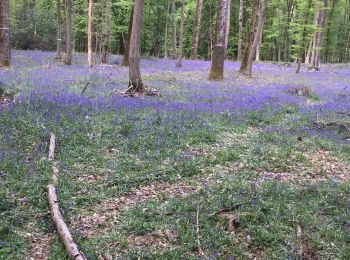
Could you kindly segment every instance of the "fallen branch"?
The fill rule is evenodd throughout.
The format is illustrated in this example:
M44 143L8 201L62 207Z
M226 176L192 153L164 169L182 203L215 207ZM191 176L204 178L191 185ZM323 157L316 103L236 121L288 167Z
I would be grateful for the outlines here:
M82 95L84 93L90 83L86 83L86 84L83 89L81 93Z
M336 112L338 113L338 114L350 116L350 112L345 111Z
M48 158L51 162L54 158L55 146L56 138L54 134L50 134L50 140L49 147Z
M53 184L50 184L47 186L48 190L48 198L51 216L58 232L64 244L70 259L75 260L86 260L85 256L78 250L77 246L74 242L70 232L59 210L58 200L57 198L55 184L57 183L58 175L58 169L54 160L55 144L55 139L56 141L55 135L51 134L50 137L50 141L48 157L51 162L52 160L52 172L53 170L52 178Z
M246 200L248 201L244 201L244 202L233 205L232 206L220 209L217 211L209 215L209 217L211 217L221 214L221 213L230 212L237 209L241 207L245 204L250 202L250 200ZM255 198L257 197L253 197L251 198Z
M204 254L204 253L201 247L200 238L199 220L199 206L197 206L196 219L196 231L197 241L198 251L201 256L205 255Z
M321 121L317 120L317 121L312 122L320 128L325 127L335 126L340 127L344 129L349 132L350 132L350 128L348 127L346 123L342 122L330 121Z
M69 230L59 210L58 200L57 198L55 186L51 184L47 186L48 190L48 197L51 215L54 222L57 230L65 246L65 247L70 259L79 260L86 260L85 256L78 250L77 246L74 242Z

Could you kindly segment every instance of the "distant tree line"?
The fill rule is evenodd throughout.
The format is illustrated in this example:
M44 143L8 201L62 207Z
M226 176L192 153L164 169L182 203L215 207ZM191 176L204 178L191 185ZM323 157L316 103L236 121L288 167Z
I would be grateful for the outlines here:
M212 60L208 80L223 80L224 59L241 60L240 72L248 76L252 74L252 60L265 60L283 62L298 62L296 72L299 72L301 63L305 63L310 70L319 70L321 62L350 62L350 0L207 0L150 0L145 2L140 0L2 0L0 14L0 65L4 67L8 66L10 54L9 42L11 30L11 43L13 48L24 49L57 50L57 58L61 59L64 50L63 62L67 65L71 64L72 52L88 52L88 65L107 62L108 53L124 54L122 65L130 66L130 89L139 92L143 85L139 71L139 59L140 55L177 59L176 66L181 68L183 58Z
M257 45L256 59L287 62L291 62L300 59L306 59L307 51L319 49L321 62L348 62L350 58L350 0L271 0L264 19L264 30ZM29 49L52 50L56 48L57 10L60 10L62 34L62 48L66 46L65 32L67 20L67 12L65 7L70 0L10 0L10 6L11 40L13 48L22 49ZM182 0L150 0L145 2L141 31L141 55L160 57L166 56L174 58L174 43L179 47L181 11ZM93 14L91 43L94 50L101 53L106 45L111 53L125 54L132 0L93 0L91 9ZM192 59L196 56L201 59L210 59L215 39L215 26L218 7L221 1L211 0L186 0L184 13L183 56ZM229 21L226 31L227 43L226 59L240 59L244 46L247 41L249 28L249 22L254 4L254 0L229 0L230 4L227 17ZM72 0L72 27L73 51L87 52L88 42L88 0ZM108 21L110 25L110 35L107 44L105 26ZM312 33L319 32L317 36Z

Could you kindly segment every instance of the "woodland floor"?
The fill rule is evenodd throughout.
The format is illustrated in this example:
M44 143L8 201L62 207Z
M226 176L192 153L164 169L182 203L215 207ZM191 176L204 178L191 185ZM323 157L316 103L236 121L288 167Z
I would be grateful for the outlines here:
M210 63L203 61L185 61L182 69L176 69L173 60L143 59L141 64L143 79L147 86L161 91L164 97L123 97L119 93L127 87L129 70L114 63L122 58L112 55L110 65L87 67L84 54L75 54L72 67L61 65L51 52L14 51L14 67L10 70L0 72L0 86L4 89L0 101L0 259L68 259L50 218L46 193L51 171L47 156L49 134L53 133L57 136L56 159L60 172L57 192L61 210L79 248L90 259L287 259L350 259L350 65L323 65L320 72L308 72L303 68L300 74L294 74L294 67L287 64L258 63L253 66L254 78L246 78L238 74L239 63L226 62L224 82L211 82L206 79Z

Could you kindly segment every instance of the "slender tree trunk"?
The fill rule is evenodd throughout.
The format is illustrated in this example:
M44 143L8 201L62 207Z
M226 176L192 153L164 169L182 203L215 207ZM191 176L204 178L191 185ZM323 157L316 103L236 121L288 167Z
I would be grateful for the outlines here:
M208 30L208 60L211 60L212 55L213 41L212 26L213 8L213 0L208 0L210 1L209 6L209 13Z
M128 27L128 31L127 40L125 46L124 54L123 59L121 65L124 66L129 66L129 55L130 43L132 31L133 22L134 10L134 3L131 8L130 15L129 23Z
M181 5L181 10L180 27L179 44L178 58L177 60L176 67L182 67L183 51L183 46L184 32L185 14L185 0L182 0Z
M161 15L162 15L161 12L159 0L158 0L156 5L157 7L157 26L155 39L153 51L151 54L157 58L161 57L160 56L161 46L160 40L161 41L162 30Z
M323 38L323 30L325 26L326 16L326 12L324 8L328 7L327 6L327 0L324 0L323 8L320 13L320 21L319 25L321 29L317 36L317 47L315 55L314 65L314 69L317 71L319 71L320 67L321 55L321 49Z
M191 60L196 60L197 58L197 54L198 44L200 32L201 22L202 5L202 1L204 0L197 0L196 13L195 12L194 26L192 38L192 45L190 57Z
M66 51L65 64L67 65L71 65L72 63L72 0L66 0L66 17L67 15L66 22Z
M256 16L259 5L259 0L254 0L252 8L252 13L250 18L248 31L247 44L245 48L240 67L240 72L244 74L246 73L248 67L248 63L249 55L251 51L252 46L254 37L254 30L256 22Z
M216 29L216 39L212 57L212 61L210 70L208 78L210 80L223 80L224 72L225 47L225 34L227 18L228 8L228 0L220 0L219 3L217 16Z
M107 0L106 6L105 23L105 29L103 35L103 39L101 57L101 64L107 64L108 60L108 54L110 35L110 15L111 3L112 5L111 0Z
M309 19L309 16L310 12L306 11L305 14L302 14L304 18L304 23L303 21L304 26L303 27L303 31L301 41L301 47L298 53L297 62L297 68L295 72L296 74L300 72L301 65L303 56L303 54L306 59L305 55L306 41L307 34L307 30L306 25ZM310 9L312 4L312 0L308 0L308 9Z
M61 59L62 57L62 53L61 55L62 50L62 46L61 31L61 4L60 0L57 0L56 4L57 10L57 44L57 59Z
M239 20L238 37L237 55L237 60L239 60L239 62L242 58L243 40L243 24L244 6L244 0L240 0L239 16Z
M95 59L95 64L97 63L98 49L99 45L98 34L98 30L96 30L95 35L95 45L94 50L95 54L95 58L94 61Z
M73 14L75 14L74 7L75 7L73 3L72 6L72 54L76 53L75 52L75 44L76 46L75 40L76 42L75 30L76 16Z
M306 57L305 59L305 63L308 67L311 62L311 55L313 42L313 38L312 38L309 44L309 48L308 46Z
M10 67L11 59L10 33L9 26L10 26L9 19L10 13L9 4L9 0L1 0L0 5L0 69L2 68L6 68Z
M228 0L227 15L227 19L225 33L225 52L227 51L229 40L230 31L231 15L231 0Z
M314 32L313 37L312 49L311 54L310 62L308 65L309 69L316 70L314 71L319 71L320 61L320 50L322 43L322 36L323 32L322 31L324 27L325 21L325 7L327 7L327 0L324 0L322 4L321 2L315 16L315 24L318 28L316 32Z
M172 0L172 33L172 53L173 59L176 59L177 55L177 44L176 27L176 7L175 0Z
M168 0L167 7L167 14L165 23L165 27L164 44L164 59L167 59L168 57L168 49L167 45L168 41L168 16L170 7L170 3Z
M92 9L93 1L91 0L89 0L88 5L88 32L87 30L88 38L88 65L91 66L93 65L92 52L92 24L93 20L92 15Z
M140 65L140 38L141 24L143 8L144 4L144 0L135 0L134 11L133 16L132 31L130 39L129 54L129 87L131 92L135 92L144 93L144 86L141 78Z
M246 70L243 73L247 76L251 76L252 74L252 67L253 61L256 51L261 35L263 31L263 28L265 16L265 12L268 5L268 0L263 0L259 9L259 16L258 23L254 39L254 41L250 50L248 58Z
M256 51L255 59L256 61L260 61L260 52L262 41L263 32L262 34L261 32L259 37L257 46ZM264 25L264 20L263 23Z

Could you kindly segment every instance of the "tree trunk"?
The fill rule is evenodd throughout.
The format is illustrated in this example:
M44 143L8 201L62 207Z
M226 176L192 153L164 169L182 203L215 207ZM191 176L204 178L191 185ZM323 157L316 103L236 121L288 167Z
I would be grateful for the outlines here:
M9 19L10 14L9 5L9 0L1 0L0 7L0 68L6 68L10 67L11 59L10 33L9 26L10 26Z
M268 0L263 0L259 9L259 16L258 23L254 39L254 41L250 50L248 58L246 70L243 73L247 76L251 76L252 74L252 67L253 61L256 51L260 38L263 32L264 21L265 17L265 12L268 5Z
M141 78L140 65L140 40L141 22L144 3L144 0L135 0L134 10L133 17L132 30L130 39L129 62L129 88L131 92L135 92L142 93L144 92L144 86Z
M107 0L106 7L105 25L105 29L103 35L103 39L101 55L101 64L107 64L108 60L108 51L110 35L110 14L111 4L111 0Z
M231 0L228 0L227 13L227 19L225 33L225 52L227 51L229 40L230 29L231 15Z
M165 22L165 27L164 44L164 59L167 59L168 57L168 49L167 45L168 41L168 16L170 7L170 3L168 0L167 7L167 15L165 19L166 19Z
M303 25L304 23L303 30L300 44L301 46L297 55L297 68L295 72L296 74L300 72L301 65L303 56L305 57L306 40L307 35L307 31L306 24L308 23L310 11L306 11L302 16L304 20ZM308 9L310 9L312 4L312 0L308 0Z
M245 73L247 71L249 55L250 54L253 42L254 33L254 29L255 27L257 10L259 6L259 0L254 0L252 8L252 11L249 23L248 34L247 40L247 44L244 51L241 64L240 67L240 71L241 73Z
M322 43L322 36L323 32L322 31L324 27L325 23L325 7L327 7L327 0L324 0L322 4L321 2L320 5L316 13L315 18L315 25L316 25L318 29L313 35L313 39L311 55L310 62L308 65L309 69L316 70L314 71L319 71L320 61L320 50Z
M176 7L175 0L172 0L172 24L173 22L172 29L172 53L173 59L176 59L177 53L177 44L176 27Z
M66 17L67 15L66 22L66 51L65 64L67 65L71 65L72 61L72 0L66 0Z
M62 57L61 53L62 51L62 47L61 30L61 4L60 0L57 0L56 4L57 10L57 44L57 59L61 59Z
M127 41L125 47L123 59L121 65L124 66L129 66L129 54L130 44L132 29L133 24L134 8L134 3L131 8L128 29Z
M239 16L239 20L238 37L237 55L237 60L239 60L239 62L242 58L243 38L243 24L244 6L244 0L240 0Z
M212 26L213 8L213 4L212 0L208 0L210 1L209 6L209 13L208 30L208 60L211 60L212 54L213 42L212 37L213 39L212 30Z
M157 7L157 15L156 13L157 18L157 22L155 39L153 51L152 53L149 53L158 59L160 57L161 45L162 30L163 28L161 21L161 10L159 0L158 0L156 5Z
M72 36L72 54L76 53L75 52L75 48L76 42L75 44L76 38L75 33L74 29L73 29ZM75 13L74 9L74 5L72 5L72 28L73 28L75 28L76 24L75 26L76 20L76 16L73 14Z
M202 5L202 1L204 0L197 0L196 13L195 12L194 26L192 38L192 44L190 58L192 60L196 60L197 58L197 54L198 44L200 32L201 22Z
M177 60L176 67L182 67L183 51L183 46L184 32L185 8L185 0L182 0L181 5L181 12L180 27L179 44L178 58Z
M88 36L88 65L91 66L93 65L92 54L92 24L93 20L92 15L92 9L93 1L91 0L89 0L88 5L88 27L87 32Z
M263 32L262 34L261 32L259 37L257 46L256 51L255 59L256 61L260 61L260 52L262 41ZM264 20L263 23L264 25Z
M216 39L214 48L212 56L212 61L210 70L208 78L210 80L223 80L224 67L225 51L225 34L227 18L228 8L228 0L220 0L219 3L217 16L216 29Z

